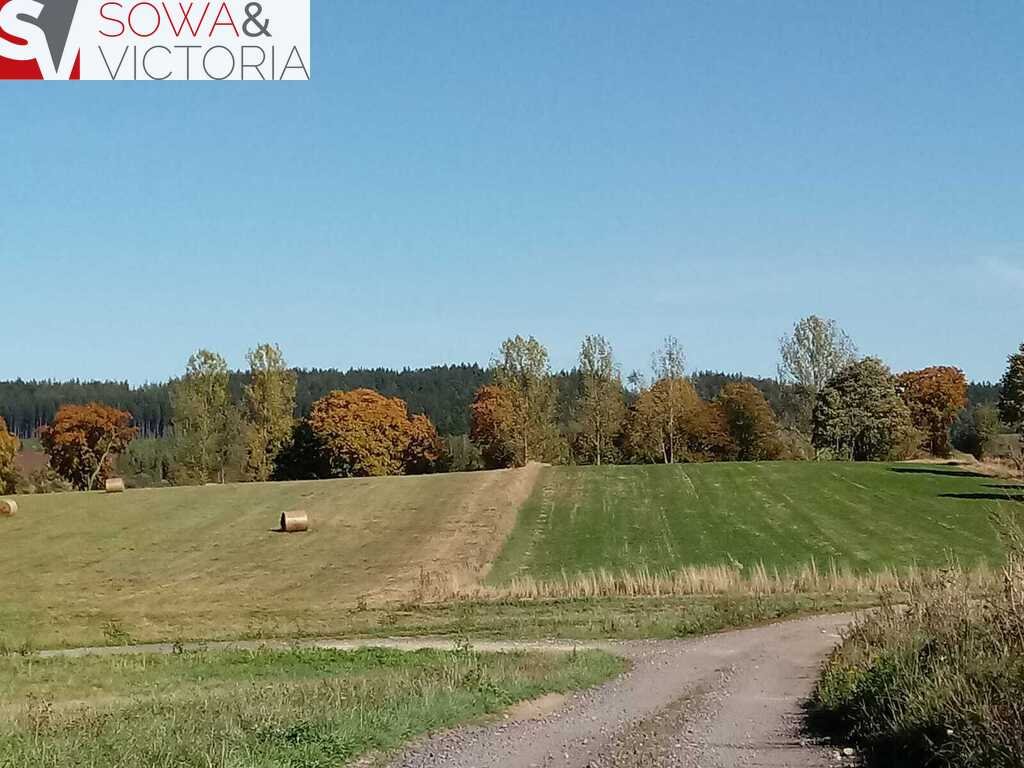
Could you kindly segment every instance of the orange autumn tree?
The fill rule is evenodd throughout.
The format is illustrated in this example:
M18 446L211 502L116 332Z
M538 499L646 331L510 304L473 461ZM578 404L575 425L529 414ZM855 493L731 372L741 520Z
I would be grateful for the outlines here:
M435 427L428 417L424 415L414 415L409 422L409 444L406 449L405 456L405 474L427 474L437 470L444 457L445 447Z
M441 458L442 446L433 424L424 416L409 417L405 401L397 398L388 398L371 389L360 389L349 392L334 391L315 403L307 420L308 431L315 442L321 465L331 477L357 477L411 474L430 471Z
M910 411L914 426L924 434L924 447L935 456L950 456L950 430L960 412L968 405L967 382L963 372L958 367L936 366L917 371L907 372L897 377L897 389Z
M485 466L489 469L509 468L522 463L520 443L518 439L515 398L511 391L498 385L485 385L476 392L471 408L471 420L470 439L480 449Z
M100 488L113 474L113 461L137 435L137 429L131 426L132 417L130 413L97 403L85 405L65 405L59 409L52 425L41 430L40 437L52 469L79 490L92 490Z
M666 464L714 460L728 457L733 450L724 411L718 404L704 401L689 380L682 377L671 376L662 378L640 393L628 414L625 430L625 448L634 461Z

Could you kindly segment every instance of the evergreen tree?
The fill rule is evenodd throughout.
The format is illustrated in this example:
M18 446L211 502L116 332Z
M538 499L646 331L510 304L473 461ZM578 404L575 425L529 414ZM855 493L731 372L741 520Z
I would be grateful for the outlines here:
M1008 358L1008 366L1001 383L1001 394L999 402L999 413L1004 422L1015 429L1024 443L1024 344L1020 345L1019 351ZM1017 464L1019 470L1024 471L1024 446L1018 445L1013 457Z

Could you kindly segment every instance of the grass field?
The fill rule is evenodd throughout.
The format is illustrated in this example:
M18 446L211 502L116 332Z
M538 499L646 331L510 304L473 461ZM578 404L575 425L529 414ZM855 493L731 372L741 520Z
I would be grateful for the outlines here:
M733 581L717 590L733 597L719 608L683 589L599 588L473 592L480 580L500 587L515 578L549 579L601 570L654 573L688 566L765 563L769 569L801 568L814 558L824 573L832 560L861 572L889 566L943 566L952 551L967 565L1001 556L1001 546L987 516L995 507L1018 508L1024 494L1006 482L946 466L790 463L585 468L533 466L524 470L417 477L131 491L122 495L68 494L19 498L19 515L0 521L0 581L9 586L0 596L0 650L159 641L334 635L461 634L519 637L680 636L842 606L837 593L849 590L863 603L872 587L781 582L767 589ZM307 534L285 535L272 532L280 511L300 508L309 511L314 528ZM652 602L569 600L563 598L624 597L637 594L679 598ZM497 605L492 600L521 597L557 598L542 605ZM449 605L428 605L436 598L463 598ZM451 591L452 580L470 588ZM760 602L767 591L777 598Z
M536 468L507 472L134 491L112 496L99 493L19 497L19 515L0 521L0 539L5 554L0 559L0 643L44 646L117 642L126 635L139 639L209 638L329 632L354 605L413 595L423 572L443 572L478 579L515 523L516 510L529 493ZM272 532L282 510L307 509L313 525L310 533L285 535Z
M477 654L467 648L449 652L425 651L410 653L377 649L353 652L307 650L242 652L202 652L168 656L90 657L74 659L0 658L0 768L93 768L97 766L145 766L149 768L238 768L257 765L269 768L323 768L343 765L366 753L393 749L416 735L504 710L511 704L545 694L592 686L623 671L626 662L594 651L571 654Z
M814 560L824 569L833 561L856 571L905 565L943 566L952 552L966 565L1001 557L1002 547L987 517L996 507L1023 508L1024 487L943 465L889 465L803 462L622 467L546 467L529 501L523 507L516 527L491 572L489 582L498 585L522 574L541 579L597 570L630 571L642 565L653 571L736 562L748 568L762 562L770 569L797 569Z

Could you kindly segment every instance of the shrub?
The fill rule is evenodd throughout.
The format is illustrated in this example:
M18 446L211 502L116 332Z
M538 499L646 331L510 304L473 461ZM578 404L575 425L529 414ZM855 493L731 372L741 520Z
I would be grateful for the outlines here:
M1024 765L1024 688L1024 549L1016 525L1004 525L1010 547L1005 573L1005 594L980 602L969 599L965 574L957 567L950 568L939 580L915 589L909 607L888 606L857 624L826 666L817 689L814 703L819 724L840 731L844 737L854 739L883 765L930 765L963 768L1008 768Z

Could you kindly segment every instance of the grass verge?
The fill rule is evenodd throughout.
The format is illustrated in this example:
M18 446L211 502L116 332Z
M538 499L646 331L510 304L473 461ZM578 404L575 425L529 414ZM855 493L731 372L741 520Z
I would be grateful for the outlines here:
M478 654L465 647L450 652L424 651L409 653L376 649L351 652L313 650L185 653L171 656L99 657L52 659L10 656L0 659L0 760L1 768L115 768L131 766L161 768L335 768L371 752L392 750L418 735L498 712L514 703L549 693L590 687L624 671L625 661L592 651L568 654Z
M860 744L878 766L945 766L963 768L1018 768L1024 764L1024 595L1024 537L1010 525L1012 546L1004 574L1005 594L980 601L970 599L963 572L953 568L944 577L914 590L909 606L887 607L859 623L826 665L813 702L813 720L817 726Z
M254 615L240 633L236 625L217 626L216 615L197 610L186 628L174 617L166 624L155 621L152 613L140 618L126 613L100 627L90 623L77 635L26 635L24 628L12 623L0 626L0 655L30 655L33 650L86 646L112 646L142 643L240 640L302 639L328 637L365 638L430 636L512 640L681 638L764 624L788 618L845 611L878 604L878 595L869 593L795 594L777 595L734 594L679 597L607 597L543 599L461 600L442 603L402 604L379 608L357 608L319 615L279 612Z

